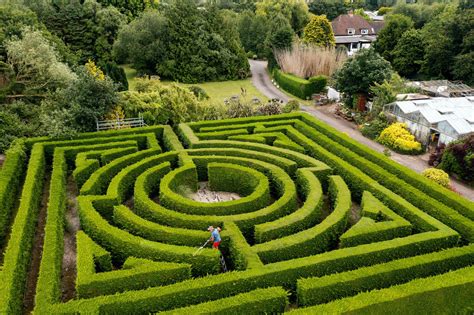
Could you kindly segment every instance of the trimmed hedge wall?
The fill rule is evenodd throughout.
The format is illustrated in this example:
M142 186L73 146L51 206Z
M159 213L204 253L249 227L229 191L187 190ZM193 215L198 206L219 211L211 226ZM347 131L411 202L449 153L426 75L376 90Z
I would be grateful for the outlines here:
M382 314L390 310L390 314L470 314L474 308L474 301L471 294L474 290L474 267L471 266L428 278L416 279L405 284L390 287L390 288L362 293L357 296L334 301L330 303L311 307L298 309L289 313L293 314L340 314L344 313L357 314Z
M352 204L350 191L340 176L329 176L329 196L333 204L334 209L328 217L319 224L313 227L294 234L264 243L255 245L254 249L265 263L269 263L294 258L317 254L323 252L336 245L339 236L344 232Z
M261 243L275 239L293 234L310 228L322 220L323 195L322 186L315 173L324 179L330 172L326 169L322 170L318 168L306 169L299 169L297 172L297 177L296 181L298 185L299 191L305 203L297 210L287 216L282 217L274 221L263 223L255 226L255 243Z
M5 153L6 158L2 167L0 170L0 248L3 248L10 223L12 212L16 202L17 194L20 188L22 179L25 171L25 164L26 156L24 144L22 141L15 141Z
M298 304L304 306L320 304L328 302L374 289L379 289L406 282L416 278L421 278L468 266L474 261L474 245L464 247L449 249L442 251L393 261L382 264L330 275L318 278L311 278L298 280L297 287Z
M274 314L283 313L288 303L287 293L282 287L270 287L272 288L259 289L227 298L217 300L188 307L160 313L161 314L220 314L223 312L226 314L236 314L234 315L246 314L250 315L255 314Z
M96 244L83 232L79 231L77 234L77 267L78 265L76 284L76 288L79 298L85 298L103 295L107 295L132 290L136 290L148 287L166 285L185 280L191 278L191 266L188 264L182 264L159 262L132 257L127 258L121 270L103 272L99 273L95 273L96 255L103 261L104 251L109 258L108 262L111 268L110 259L110 255ZM105 265L99 259L98 264Z
M2 269L0 275L0 314L16 314L22 312L23 300L23 295L26 283L26 274L30 264L31 250L43 187L43 180L45 169L45 161L44 148L42 144L35 144L31 151L25 180L23 186L18 211L11 228L10 239L5 250Z
M325 78L321 77L316 77L312 80L308 80L298 77L294 75L282 72L281 70L275 69L273 72L273 77L278 84L286 91L293 95L305 100L311 98L312 95L316 93L322 92L326 86L326 82Z

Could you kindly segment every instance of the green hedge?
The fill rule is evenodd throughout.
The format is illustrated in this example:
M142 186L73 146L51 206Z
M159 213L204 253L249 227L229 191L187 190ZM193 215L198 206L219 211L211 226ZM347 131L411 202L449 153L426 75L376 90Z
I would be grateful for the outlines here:
M208 232L166 226L149 221L137 215L127 207L123 205L114 207L113 215L113 221L121 228L128 231L133 234L144 238L153 241L161 242L169 244L191 246L197 246L204 242L209 237Z
M309 99L313 94L322 92L325 89L327 82L326 78L321 76L314 77L309 80L304 79L291 74L285 73L277 69L273 70L273 77L280 86L282 88L289 93L298 97L301 99Z
M95 171L83 185L80 190L80 195L98 195L104 193L113 177L121 171L125 167L140 161L145 158L156 155L161 153L161 149L150 149L148 150L140 151L134 154L129 155L119 158Z
M31 151L25 180L23 186L18 210L11 228L10 238L4 253L2 269L0 275L0 314L16 314L22 312L23 302L23 294L25 289L27 273L30 264L31 250L41 198L43 190L43 180L45 169L45 161L44 148L42 144L35 144Z
M79 298L85 298L102 295L107 295L125 291L142 289L148 287L166 285L185 280L191 278L191 266L188 264L183 264L156 262L150 260L131 257L127 258L121 270L110 271L112 269L106 269L107 272L96 273L96 265L103 266L105 261L111 268L110 254L96 244L83 232L79 231L76 235L77 243L77 266L76 291ZM109 259L104 259L107 255Z
M21 183L25 170L25 164L26 156L24 143L21 141L14 141L5 154L6 158L2 167L0 170L0 248L3 248L10 223L12 212L16 202L17 193L20 189Z
M312 307L296 309L290 314L341 314L345 313L356 314L381 314L386 313L388 309L391 314L471 314L474 307L474 301L471 294L474 290L474 267L471 266L428 278L416 279L405 284L390 287L386 289L376 290L360 294L354 297L347 298Z
M246 314L250 315L255 314L276 314L283 313L288 303L287 293L283 288L277 287L270 287L272 288L259 289L227 298L217 300L183 308L165 312L161 312L160 314L221 314L221 313L238 315L242 314Z
M321 170L317 168L312 169L299 169L297 172L297 182L300 194L304 203L298 210L286 216L280 218L274 221L263 223L255 226L255 243L261 243L293 234L310 228L316 225L322 218L323 196L322 186L315 173L322 177L328 176L328 170Z
M455 245L456 239L451 233L431 232L411 236L401 239L337 250L322 254L277 263L261 268L238 272L232 272L185 281L168 286L151 288L145 290L124 292L119 294L69 302L64 304L56 305L50 309L51 314L73 312L79 309L86 313L92 313L111 314L116 313L139 314L150 312L164 311L226 297L256 289L274 286L282 286L286 289L294 289L298 279L324 275L359 268L389 261L396 259L434 251Z
M258 256L253 250L235 223L231 222L226 222L224 231L226 236L228 236L229 240L229 254L232 265L232 270L245 270L250 269L259 268L263 267L263 263Z
M79 211L81 226L86 233L95 241L113 254L115 259L123 261L130 256L170 262L183 262L192 264L193 275L204 275L218 272L220 268L219 255L217 251L210 250L204 250L199 255L193 256L195 249L190 247L170 245L162 243L150 241L131 234L112 225L99 214L100 210L97 210L93 207L101 207L100 203L101 197L83 196L78 197Z
M340 176L329 176L329 196L334 206L334 210L319 224L313 227L294 234L254 246L253 248L264 262L268 263L316 254L327 250L336 245L340 235L344 232L351 209L352 204L350 191Z
M362 212L362 218L344 234L340 238L340 247L349 247L354 246L392 239L409 235L412 233L412 226L410 222L404 219L389 209L369 192L368 191L364 191L361 204ZM380 220L384 220L381 222L377 222Z
M356 154L372 162L386 171L375 178L385 185L392 187L397 185L392 185L393 176L386 176L386 173L390 172L412 186L413 193L410 193L410 197L418 196L418 202L414 204L423 209L423 207L417 204L424 204L428 199L425 194L449 207L451 207L463 215L474 220L474 204L473 202L461 197L454 192L430 181L430 180L388 158L384 155L362 145L348 136L339 132L335 129L317 120L306 114L302 114L302 121L306 123L334 141L347 148L351 150ZM434 205L434 202L430 202L427 207ZM403 183L399 188L406 187ZM333 142L328 146L333 146Z
M108 164L113 160L122 156L137 152L136 141L126 141L122 143L110 144L105 146L101 145L99 150L96 146L91 146L89 151L77 154L75 161L75 168L73 172L73 176L78 187L80 189L94 171L100 168L100 165Z
M474 261L474 245L464 247L449 249L442 251L393 261L382 264L330 275L318 278L298 279L297 288L298 304L304 306L320 304L328 302L374 289L386 288L391 286L409 281L415 278L421 278L468 266Z
M186 196L188 191L193 192L193 188L197 186L197 178L195 166L184 166L173 171L165 176L160 183L160 203L164 206L170 209L190 214L223 215L230 215L251 212L265 207L269 205L271 200L270 191L270 185L268 179L261 173L250 168L238 165L225 163L208 163L207 168L210 188L215 191L232 191L238 193L244 197L240 199L216 203L210 203L194 201Z

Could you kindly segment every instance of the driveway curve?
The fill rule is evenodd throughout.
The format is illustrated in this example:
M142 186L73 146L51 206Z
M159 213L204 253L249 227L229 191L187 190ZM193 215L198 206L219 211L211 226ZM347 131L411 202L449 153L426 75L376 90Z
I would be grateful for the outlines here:
M302 105L301 110L308 113L338 130L347 134L355 140L379 152L383 152L386 148L382 145L362 135L355 125L330 113L326 112L325 107L318 107ZM267 62L259 60L249 60L252 76L252 83L261 93L271 99L276 98L286 102L292 98L274 86L268 73L267 68ZM412 156L404 155L391 151L391 159L419 173L430 167L427 163L427 155L419 156ZM469 199L474 201L474 189L451 177L451 186L461 195Z

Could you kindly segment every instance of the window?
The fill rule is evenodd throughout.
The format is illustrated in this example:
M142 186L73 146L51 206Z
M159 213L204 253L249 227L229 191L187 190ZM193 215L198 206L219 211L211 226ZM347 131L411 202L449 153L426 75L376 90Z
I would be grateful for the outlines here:
M353 28L348 28L347 31L348 35L355 35L355 29Z
M358 43L352 43L352 50L354 50L358 49Z
M368 33L368 29L361 29L361 34L363 35L367 35Z

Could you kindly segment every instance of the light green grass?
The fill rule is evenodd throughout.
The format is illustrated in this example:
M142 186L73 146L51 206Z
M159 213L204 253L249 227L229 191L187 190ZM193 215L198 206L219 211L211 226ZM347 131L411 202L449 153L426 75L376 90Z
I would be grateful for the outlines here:
M163 84L170 84L175 83L181 86L198 86L204 89L209 96L210 97L209 102L223 102L224 100L233 96L242 94L242 88L245 92L245 98L249 100L255 97L259 98L262 102L266 102L268 98L258 91L252 83L251 79L249 77L248 79L232 81L213 82L209 82L193 84L189 84L167 81L162 81ZM129 85L129 90L134 90L136 85L136 79L137 71L128 65L122 65L126 75Z

